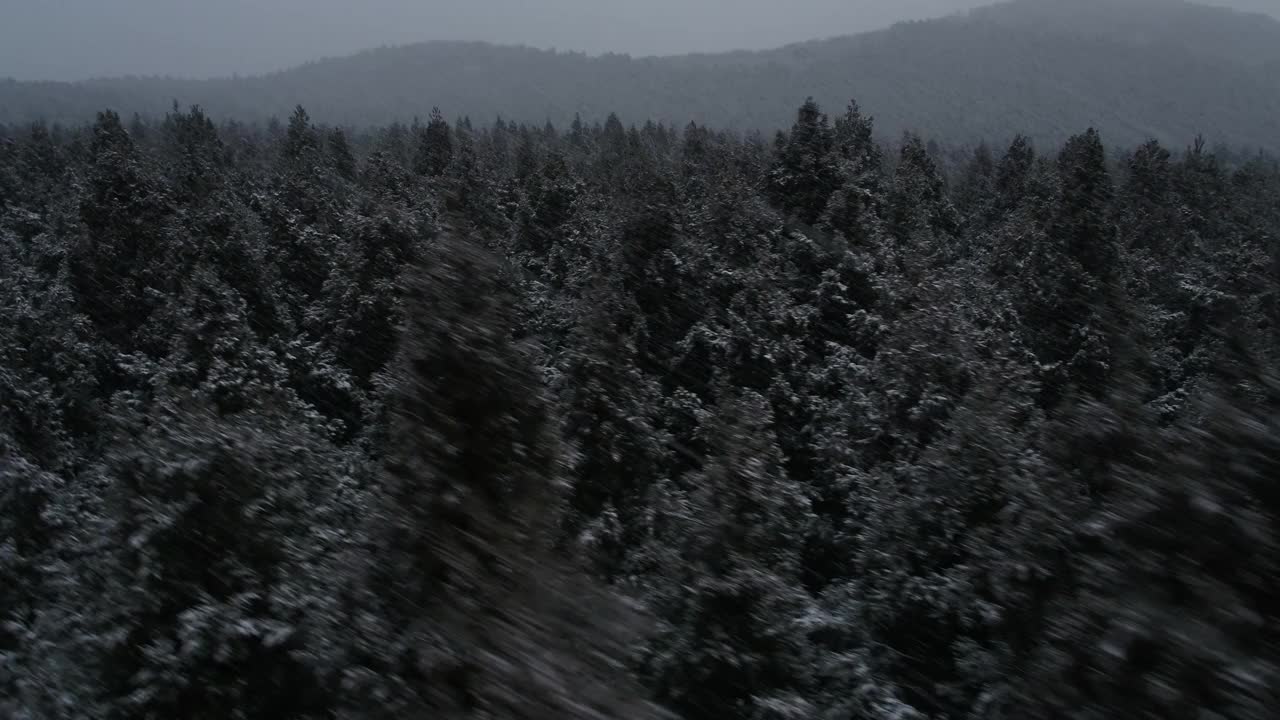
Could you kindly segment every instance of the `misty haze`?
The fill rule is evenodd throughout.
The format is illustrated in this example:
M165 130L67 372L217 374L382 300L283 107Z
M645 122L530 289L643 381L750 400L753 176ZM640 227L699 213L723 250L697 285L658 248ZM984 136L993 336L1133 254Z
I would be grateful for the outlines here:
M1275 0L796 0L476 0L208 0L0 1L0 720L509 720L1271 720L1280 702L1280 11Z
M286 69L318 58L344 55L375 47L429 41L478 41L591 53L625 53L639 56L770 48L796 42L881 29L895 22L933 18L985 5L984 0L727 0L477 0L457 3L440 0L369 0L356 6L341 0L219 0L211 2L188 0L59 0L5 0L0 5L0 75L22 80L77 80L125 75L160 75L195 78L261 74ZM1271 0L1220 0L1211 4L1280 16L1280 6Z

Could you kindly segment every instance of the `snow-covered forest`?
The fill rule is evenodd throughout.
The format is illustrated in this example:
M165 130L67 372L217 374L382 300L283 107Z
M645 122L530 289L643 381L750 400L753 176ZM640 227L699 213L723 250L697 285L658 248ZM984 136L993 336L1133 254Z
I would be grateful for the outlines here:
M87 126L0 126L0 717L17 720L158 718L598 718L898 720L1068 718L1263 719L1280 706L1280 171L1276 158L1149 143L1118 150L1087 127L1060 146L959 147L909 135L885 145L864 112L806 103L777 137L618 121L541 127L443 116L363 131L314 124L302 108L284 123L216 123L194 107L151 122L105 112Z

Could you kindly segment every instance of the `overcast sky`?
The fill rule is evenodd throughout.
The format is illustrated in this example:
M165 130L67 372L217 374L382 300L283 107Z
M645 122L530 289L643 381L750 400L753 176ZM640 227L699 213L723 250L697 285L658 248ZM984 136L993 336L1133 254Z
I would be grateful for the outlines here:
M481 40L600 53L610 51L639 55L770 47L801 40L847 34L882 27L899 20L932 17L983 4L989 0L0 0L0 77L65 80L126 74L164 74L197 77L258 73L380 45L439 39ZM1215 0L1247 9L1275 11L1280 0Z

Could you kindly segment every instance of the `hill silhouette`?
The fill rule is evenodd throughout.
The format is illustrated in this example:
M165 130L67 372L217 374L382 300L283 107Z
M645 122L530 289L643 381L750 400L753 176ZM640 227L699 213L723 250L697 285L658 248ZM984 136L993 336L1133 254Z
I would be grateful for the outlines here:
M564 125L578 115L590 123L615 112L627 123L654 120L769 132L790 122L795 106L808 95L834 110L855 97L887 136L910 130L947 141L1004 140L1015 131L1029 132L1037 141L1055 143L1087 126L1098 127L1110 143L1133 143L1152 138L1179 146L1197 135L1241 146L1280 148L1280 22L1268 17L1170 0L1016 0L950 17L900 24L881 31L802 43L772 50L663 57L598 56L480 43L438 42L376 49L263 76L199 81L158 77L102 79L73 83L0 82L0 122L83 121L107 106L122 113L161 114L177 103L202 105L212 116L250 120L285 116L300 103L320 122L368 126L425 116L437 105L450 115Z

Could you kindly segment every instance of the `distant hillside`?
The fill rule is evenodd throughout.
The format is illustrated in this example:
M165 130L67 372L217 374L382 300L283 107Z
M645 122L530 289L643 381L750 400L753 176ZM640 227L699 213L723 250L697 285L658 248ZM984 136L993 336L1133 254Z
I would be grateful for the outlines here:
M248 120L285 115L298 103L325 122L362 125L425 117L434 105L453 115L565 124L577 113L590 122L615 111L626 121L658 120L767 131L787 124L797 105L809 94L833 112L853 98L876 117L881 132L895 135L906 128L949 141L1000 140L1019 130L1053 143L1090 125L1101 129L1110 143L1132 143L1153 137L1177 146L1202 132L1213 141L1280 149L1280 23L1270 18L1168 0L1017 0L954 17L902 24L883 31L795 45L769 51L654 58L585 55L473 43L434 43L374 50L261 77L198 81L157 78L128 78L69 83L0 82L0 122L78 121L107 106L125 113L163 114L173 102L202 104L211 114Z

